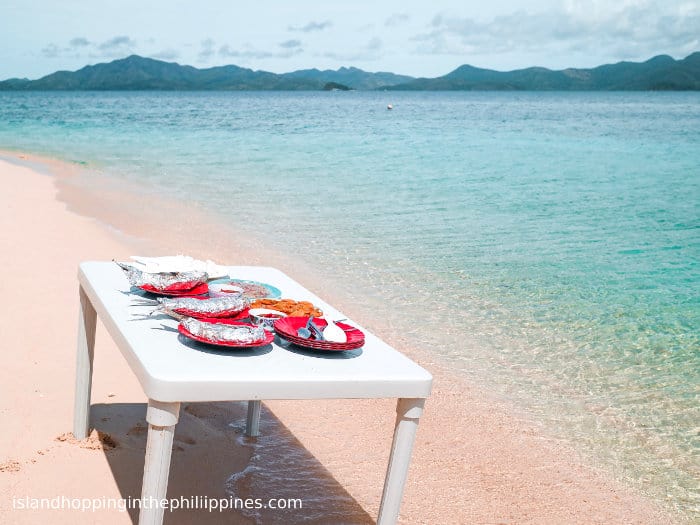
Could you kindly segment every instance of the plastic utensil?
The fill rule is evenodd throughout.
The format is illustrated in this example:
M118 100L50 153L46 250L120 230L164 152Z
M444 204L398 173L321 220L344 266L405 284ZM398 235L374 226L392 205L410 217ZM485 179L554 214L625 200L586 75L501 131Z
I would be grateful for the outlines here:
M309 329L312 321L312 317L308 317L310 318L308 319L305 327L302 327L297 330L297 335L305 339L309 339L311 337L312 333L310 329Z
M323 333L313 321L313 317L312 315L309 319L307 326L311 331L317 341L324 341L325 339Z

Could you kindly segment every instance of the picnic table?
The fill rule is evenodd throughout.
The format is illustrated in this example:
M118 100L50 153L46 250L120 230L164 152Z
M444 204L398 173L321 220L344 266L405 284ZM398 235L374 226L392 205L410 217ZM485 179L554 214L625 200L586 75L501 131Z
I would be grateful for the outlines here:
M432 377L427 371L356 323L348 321L365 332L365 345L360 349L343 352L308 351L289 346L279 339L266 347L222 350L198 343L185 345L181 337L162 327L168 324L175 328L178 321L143 315L154 308L135 304L136 298L121 269L111 262L100 261L80 263L78 275L80 303L77 351L74 434L77 439L87 438L89 430L90 399L96 324L98 315L136 376L148 400L146 416L148 431L141 499L159 500L166 497L173 438L182 402L248 401L246 433L251 436L259 435L260 400L286 399L291 400L374 398L397 398L397 417L377 523L384 525L395 523L397 519L418 424L425 401L431 390ZM284 297L310 301L336 320L345 316L279 270L270 267L232 266L227 268L231 277L268 283L282 291ZM154 506L140 509L139 524L162 524L164 508Z

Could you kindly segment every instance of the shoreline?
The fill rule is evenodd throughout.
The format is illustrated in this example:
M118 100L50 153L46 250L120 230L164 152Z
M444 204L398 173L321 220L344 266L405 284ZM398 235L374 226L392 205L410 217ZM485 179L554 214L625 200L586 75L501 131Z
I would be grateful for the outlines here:
M182 252L228 264L267 264L278 267L362 323L433 373L436 383L419 430L402 509L401 523L443 522L634 523L668 522L678 518L665 513L658 505L612 479L608 474L585 464L571 448L549 436L532 421L527 421L502 400L498 400L451 373L439 357L410 347L407 341L396 340L390 327L377 327L365 322L368 316L356 313L363 309L332 293L332 284L313 282L313 270L283 254L271 254L258 239L221 240L212 246L203 241L208 228L216 227L216 221L201 210L194 210L195 220L184 225L170 224L164 219L175 216L179 204L146 196L147 216L124 217L118 204L134 196L120 187L110 188L107 201L102 186L90 191L70 182L70 176L79 176L79 166L39 183L45 203L50 185L54 190L52 213L70 220L72 228L89 226L89 237L105 241L104 246L82 246L72 259L125 256L135 249L153 255ZM391 400L345 402L341 400L324 403L319 406L288 401L267 402L267 420L287 430L352 500L359 520L377 513L392 424L386 404ZM2 161L5 156L26 157L18 160L42 164L48 160L47 172L60 171L61 162L15 152L0 152L0 172L3 178L15 176L32 179L27 169ZM65 311L64 340L68 346L61 354L70 361L62 364L72 380L73 328L75 308ZM366 465L359 466L338 443L339 436L348 447L361 447L367 454ZM132 374L115 363L122 357L113 351L114 372L103 371L115 384ZM61 261L66 289L75 285L73 260ZM216 411L223 410L234 414L237 408L218 406L193 419L223 421ZM360 405L367 414L366 421L353 421L353 414ZM180 423L177 433L194 430L196 422ZM104 427L126 443L130 438L119 435L119 425ZM236 457L237 465L249 465L255 450L249 449L248 459ZM211 425L213 445L231 439L217 434ZM129 396L138 399L138 384L129 386ZM134 463L138 461L138 444L130 452ZM323 419L323 428L310 424L317 418ZM21 203L32 191L15 196ZM51 479L50 467L44 466L44 475ZM270 470L275 464L264 463L259 467ZM228 466L229 474L238 473L237 467ZM98 335L99 346L109 339ZM103 398L106 407L116 400ZM131 417L136 417L136 408L130 407ZM455 428L444 423L450 417ZM117 449L108 454L127 454ZM197 457L194 446L189 459ZM434 502L424 509L424 501ZM64 294L53 298L60 302ZM140 204L131 202L132 210ZM375 441L386 446L372 446ZM21 480L28 487L31 480Z

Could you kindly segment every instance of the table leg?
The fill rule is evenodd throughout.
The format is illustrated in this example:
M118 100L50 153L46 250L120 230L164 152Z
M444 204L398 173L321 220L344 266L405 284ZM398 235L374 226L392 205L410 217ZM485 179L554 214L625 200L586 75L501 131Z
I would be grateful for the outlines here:
M179 418L180 402L164 403L149 399L146 418L149 424L142 486L141 503L141 508L139 516L139 525L158 525L162 524L165 508L158 503L166 497L172 448L175 426Z
M83 439L87 437L89 429L89 422L94 351L96 324L96 312L81 285L79 291L80 302L77 347L74 411L73 434L78 439Z
M261 407L261 400L248 400L248 408L246 426L246 435L252 437L256 437L260 435L259 428L260 417Z
M422 413L425 400L421 398L400 398L397 403L397 415L391 451L377 523L379 525L387 525L396 523L399 513L400 505L406 480L419 419Z

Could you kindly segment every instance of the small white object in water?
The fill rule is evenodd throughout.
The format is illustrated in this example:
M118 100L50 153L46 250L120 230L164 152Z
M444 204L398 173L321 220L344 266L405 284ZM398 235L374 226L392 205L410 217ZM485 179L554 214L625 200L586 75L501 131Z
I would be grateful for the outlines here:
M392 104L388 104L387 106L387 110L391 110L393 109L393 105Z

